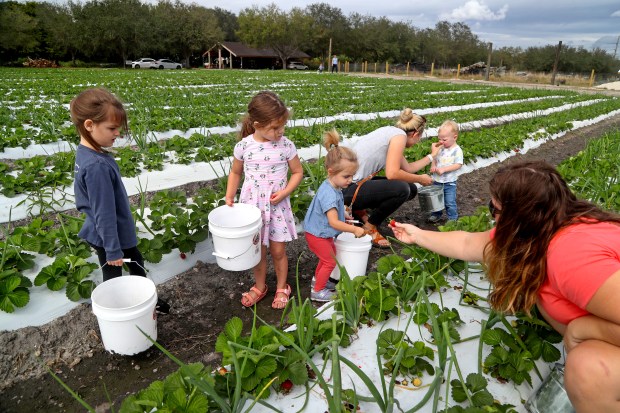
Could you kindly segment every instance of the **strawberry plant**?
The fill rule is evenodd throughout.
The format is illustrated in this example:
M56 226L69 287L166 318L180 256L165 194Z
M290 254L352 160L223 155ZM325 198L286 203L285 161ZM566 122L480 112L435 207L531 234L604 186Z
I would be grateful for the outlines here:
M482 339L485 344L492 346L492 350L483 362L483 371L492 376L506 381L511 380L517 384L521 384L525 381L532 385L531 377L529 373L534 367L534 357L530 351L521 347L516 340L511 334L500 328L486 329L482 335Z
M455 406L440 411L440 413L516 413L515 406L507 404L501 404L494 399L491 393L487 390L488 382L482 375L475 373L470 373L467 377L464 383L459 380L455 379L450 382L452 399L457 403L461 403L467 400L471 400L471 405L467 407Z
M81 298L89 298L96 285L92 280L85 280L99 265L86 262L83 258L71 255L59 257L50 265L43 268L35 278L34 285L39 286L46 284L49 289L53 291L58 291L66 286L66 296L72 301L77 301Z
M426 324L431 318L435 319L440 324L445 322L446 323L451 340L456 341L460 341L460 335L457 330L457 327L464 324L460 317L459 312L455 309L449 309L445 308L441 309L436 303L431 303L430 307L419 302L416 306L416 313L413 319L416 324L421 325ZM434 331L429 328L430 333L434 336ZM428 312L432 310L432 315ZM436 341L438 337L434 337Z
M32 283L29 279L13 268L0 270L0 310L9 313L13 313L16 307L19 308L26 306L30 299L29 287L32 287Z
M412 342L403 331L398 331L391 329L386 329L380 333L377 341L378 353L386 359L384 372L399 375L413 377L420 377L425 373L431 375L435 374L434 366L430 363L434 360L434 350L427 346L421 341ZM395 367L396 356L401 349L403 350L397 371Z
M196 387L191 378L197 378L204 381L214 383L214 379L206 371L201 363L193 363L180 368L175 372L166 377L162 382L158 380L151 383L147 388L127 397L123 402L120 409L120 413L147 413L155 410L161 412L205 412L209 410L209 398Z

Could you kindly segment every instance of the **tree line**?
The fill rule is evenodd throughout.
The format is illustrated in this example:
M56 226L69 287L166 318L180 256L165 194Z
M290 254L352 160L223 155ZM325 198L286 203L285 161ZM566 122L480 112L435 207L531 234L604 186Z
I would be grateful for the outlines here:
M90 0L77 3L71 0L66 3L0 1L0 64L17 64L26 57L65 61L110 62L118 64L142 57L170 58L183 61L184 65L200 65L202 53L219 41L240 41L250 46L273 48L283 60L297 51L306 52L317 61L328 62L330 39L333 53L338 54L341 61L433 64L438 68L449 68L487 60L489 45L477 37L465 23L441 21L432 28L416 28L413 22L395 22L387 18L352 13L347 16L338 8L325 3L318 3L286 11L273 4L263 7L253 6L244 9L237 15L221 8L208 8L175 0L160 0L155 4L132 0ZM551 71L555 60L556 44L542 47L504 47L492 50L492 66L506 66L508 70ZM616 73L620 61L601 49L587 50L582 47L562 46L558 68L562 72L579 72Z

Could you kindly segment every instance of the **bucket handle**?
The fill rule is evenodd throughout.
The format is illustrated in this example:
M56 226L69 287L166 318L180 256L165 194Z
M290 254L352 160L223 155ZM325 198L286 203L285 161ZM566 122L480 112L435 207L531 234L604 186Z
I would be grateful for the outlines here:
M246 250L237 255L233 256L228 256L223 254L216 251L213 251L212 254L213 255L220 258L228 260L237 258L241 256L251 249L254 245L255 244L251 244Z
M134 263L144 270L146 274L148 272L140 263L136 261L129 258L124 258L121 260L125 263L130 263L130 262ZM109 264L106 262L100 267L102 268Z
M238 258L247 252L252 248L254 244L251 244L248 248L239 254L234 256L227 256L214 250L212 253L213 256L227 260ZM210 230L208 229L207 228L208 234L208 235L211 234ZM213 245L214 247L215 249L215 245Z

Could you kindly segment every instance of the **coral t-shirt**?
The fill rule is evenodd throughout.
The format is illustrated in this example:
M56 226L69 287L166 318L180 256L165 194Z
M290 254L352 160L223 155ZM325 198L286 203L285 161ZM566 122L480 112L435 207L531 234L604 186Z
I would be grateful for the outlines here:
M575 319L590 314L585 308L593 296L609 277L620 270L620 226L610 223L603 222L594 224L576 224L560 230L552 239L547 251L547 276L538 293L539 302L550 317L561 323L566 324Z

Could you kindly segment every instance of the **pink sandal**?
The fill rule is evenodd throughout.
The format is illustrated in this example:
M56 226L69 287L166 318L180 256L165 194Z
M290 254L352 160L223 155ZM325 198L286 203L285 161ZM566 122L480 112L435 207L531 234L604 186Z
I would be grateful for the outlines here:
M251 307L263 299L266 295L269 287L265 286L265 290L261 292L255 285L249 289L250 291L242 294L241 304L245 307ZM255 298L252 297L251 292L255 292L256 296Z
M275 295L274 299L272 303L272 308L277 309L284 309L288 303L291 292L291 287L287 284L286 288L284 289L277 289ZM284 294L284 297L278 297L278 294Z

